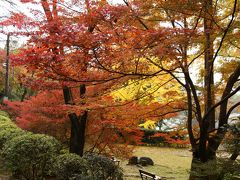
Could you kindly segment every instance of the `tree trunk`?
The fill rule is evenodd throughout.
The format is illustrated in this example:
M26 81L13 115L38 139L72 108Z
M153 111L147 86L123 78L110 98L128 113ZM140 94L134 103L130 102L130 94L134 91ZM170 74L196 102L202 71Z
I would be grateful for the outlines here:
M71 123L71 130L70 145L69 151L72 153L79 154L77 155L83 156L85 140L85 134L86 124L88 113L87 111L84 111L83 114L78 117L76 114L77 113L73 113L69 114L69 118ZM72 95L71 89L67 87L64 87L63 90L65 104L69 104L73 105L74 103ZM86 91L85 85L80 85L80 96L83 100L84 99L84 95ZM84 102L80 104L84 104L86 102Z
M88 113L89 112L85 111L84 112L79 118L80 123L79 128L79 141L80 139L79 145L79 149L78 154L81 156L83 156L84 151L85 139L86 121L87 122Z
M9 98L9 56L10 50L9 46L10 40L10 35L8 32L6 46L6 52L7 50L6 55L6 65L5 80L5 89L4 94L6 98Z
M63 87L63 92L65 104L74 105L72 94L71 89L66 86Z
M204 98L205 106L205 113L213 106L214 102L214 84L213 65L214 65L213 58L213 51L214 53L213 46L213 39L212 35L213 25L213 13L212 0L205 0L204 5L205 12L204 17L204 24L205 44L204 60L205 70L204 82L205 94ZM206 121L208 126L208 131L215 129L215 111L212 111L208 117Z
M68 115L71 123L71 133L70 140L69 151L70 153L74 153L78 154L80 148L79 133L79 129L80 123L78 118L76 114L74 113L72 113Z
M70 150L68 150L72 153L75 153L81 156L83 156L85 140L85 133L86 125L87 115L87 111L84 111L83 115L79 116L79 117L74 113L69 114L69 116L71 123L71 129L70 146Z
M212 28L213 20L213 5L212 0L204 0L203 8L204 10L204 26L205 46L204 59L205 65L204 86L204 105L205 113L207 113L211 108L214 104L214 81L213 64L214 66L213 57L213 38L211 35L213 27ZM215 152L213 148L210 148L214 142L212 139L209 139L209 133L207 132L214 130L215 128L215 110L212 110L207 117L203 119L200 123L200 132L199 149L200 159L202 162L206 162L210 159L212 159L213 158L209 156L211 156L215 157Z

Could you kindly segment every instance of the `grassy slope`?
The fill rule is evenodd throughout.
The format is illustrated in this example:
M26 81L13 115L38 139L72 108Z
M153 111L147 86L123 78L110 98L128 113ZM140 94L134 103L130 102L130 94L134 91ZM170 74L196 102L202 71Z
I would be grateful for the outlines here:
M143 169L156 174L163 177L167 177L169 179L185 180L188 179L189 174L188 173L191 163L191 153L186 149L163 148L160 147L136 147L134 154L135 155L139 157L144 156L146 156L152 158L155 164L154 166L148 166L143 168ZM127 165L127 161L124 161L120 163L122 167L125 175L133 174L135 175L139 175L138 169L139 171L140 167ZM128 177L125 179L129 180L140 179L138 178Z

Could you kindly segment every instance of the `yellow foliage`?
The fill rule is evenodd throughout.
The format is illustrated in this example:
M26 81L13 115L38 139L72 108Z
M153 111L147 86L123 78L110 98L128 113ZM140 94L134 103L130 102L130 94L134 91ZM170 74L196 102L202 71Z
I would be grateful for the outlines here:
M156 129L156 122L151 120L147 120L147 121L141 124L139 124L139 127L141 127L145 129Z
M160 103L168 102L172 102L173 100L177 100L181 98L182 92L180 86L180 85L173 81L169 75L160 75L162 76L157 76L140 80L128 80L130 81L124 83L121 87L111 93L111 95L115 100L116 101L124 102L125 101L137 100L141 103L144 104L148 104L156 102L162 102Z

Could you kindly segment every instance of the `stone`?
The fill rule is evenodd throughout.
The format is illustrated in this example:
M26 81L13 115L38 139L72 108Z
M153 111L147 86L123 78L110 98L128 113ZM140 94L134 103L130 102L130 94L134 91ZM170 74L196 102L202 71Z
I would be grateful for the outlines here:
M148 164L146 163L149 163L145 160L141 160L140 163L142 166L147 166Z
M148 157L140 157L139 161L139 165L140 163L143 167L143 164L145 164L146 162L146 165L154 165L154 163L152 159ZM142 165L142 161L143 163Z
M138 163L138 157L137 156L134 156L130 157L130 158L128 162L129 165L137 165Z

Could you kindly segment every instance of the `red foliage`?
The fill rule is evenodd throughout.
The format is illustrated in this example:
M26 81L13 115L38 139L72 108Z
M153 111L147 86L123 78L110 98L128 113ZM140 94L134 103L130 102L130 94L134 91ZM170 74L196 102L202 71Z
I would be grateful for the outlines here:
M166 144L183 145L188 145L189 143L189 141L187 137L186 138L187 132L179 132L174 131L170 132L162 132L157 133L150 137L161 137L165 140L163 140Z
M69 124L67 115L67 111L68 111L67 107L63 106L63 99L61 91L44 91L35 96L33 96L28 100L23 101L25 102L20 102L16 101L12 102L8 101L4 103L7 105L8 110L11 114L15 116L16 123L22 128L28 130L32 131L36 133L43 133L51 135L64 142L67 142L69 128Z
M122 119L121 115L117 113L115 108L107 108L101 107L97 104L93 105L87 102L85 107L81 108L78 106L68 106L64 104L62 91L58 90L53 90L51 91L44 91L35 96L30 97L30 99L23 102L12 102L8 101L4 103L8 106L4 107L15 116L16 122L21 128L37 133L43 133L51 135L55 137L64 143L67 143L70 135L70 122L68 116L68 112L76 112L79 114L86 108L89 110L89 117L87 123L87 127L86 138L89 150L97 150L105 153L110 151L112 153L127 156L127 144L140 143L142 134L138 128L138 124L131 119ZM120 151L118 146L123 146L124 143L126 147ZM119 143L123 145L118 145Z
M111 6L101 1L86 1L87 3L80 6L83 10L78 13L58 4L55 0L43 1L39 2L45 13L34 11L40 18L35 21L22 14L15 14L2 24L8 25L11 24L21 28L23 24L33 31L24 31L21 33L30 37L27 44L14 59L14 64L26 67L27 71L21 77L24 84L40 90L53 89L58 89L65 85L70 86L78 86L81 82L89 86L87 92L94 95L88 97L83 106L80 99L75 99L76 105L71 107L63 105L63 98L60 91L44 91L26 101L21 104L17 102L8 103L9 106L18 111L17 121L21 127L28 128L38 128L46 132L49 127L47 124L62 125L64 130L66 125L67 113L74 111L79 115L84 110L88 110L91 112L88 122L88 139L95 144L98 149L105 149L106 145L110 150L116 141L127 144L133 141L140 141L139 131L137 129L139 119L151 118L155 119L171 117L177 113L167 113L177 108L182 108L182 103L167 102L155 103L148 105L143 105L134 101L124 104L116 104L107 94L114 87L130 79L135 79L146 76L154 76L162 71L157 68L150 68L154 64L150 61L143 61L140 59L147 59L157 56L165 56L161 63L166 64L173 68L179 64L168 61L172 58L176 60L179 55L174 46L186 37L187 31L183 30L168 28L161 28L157 29L153 28L147 29L139 28L138 21L135 13L128 6ZM92 85L96 85L94 89L90 89ZM149 53L143 53L147 48ZM165 114L159 118L159 113ZM50 131L46 133L54 133Z

